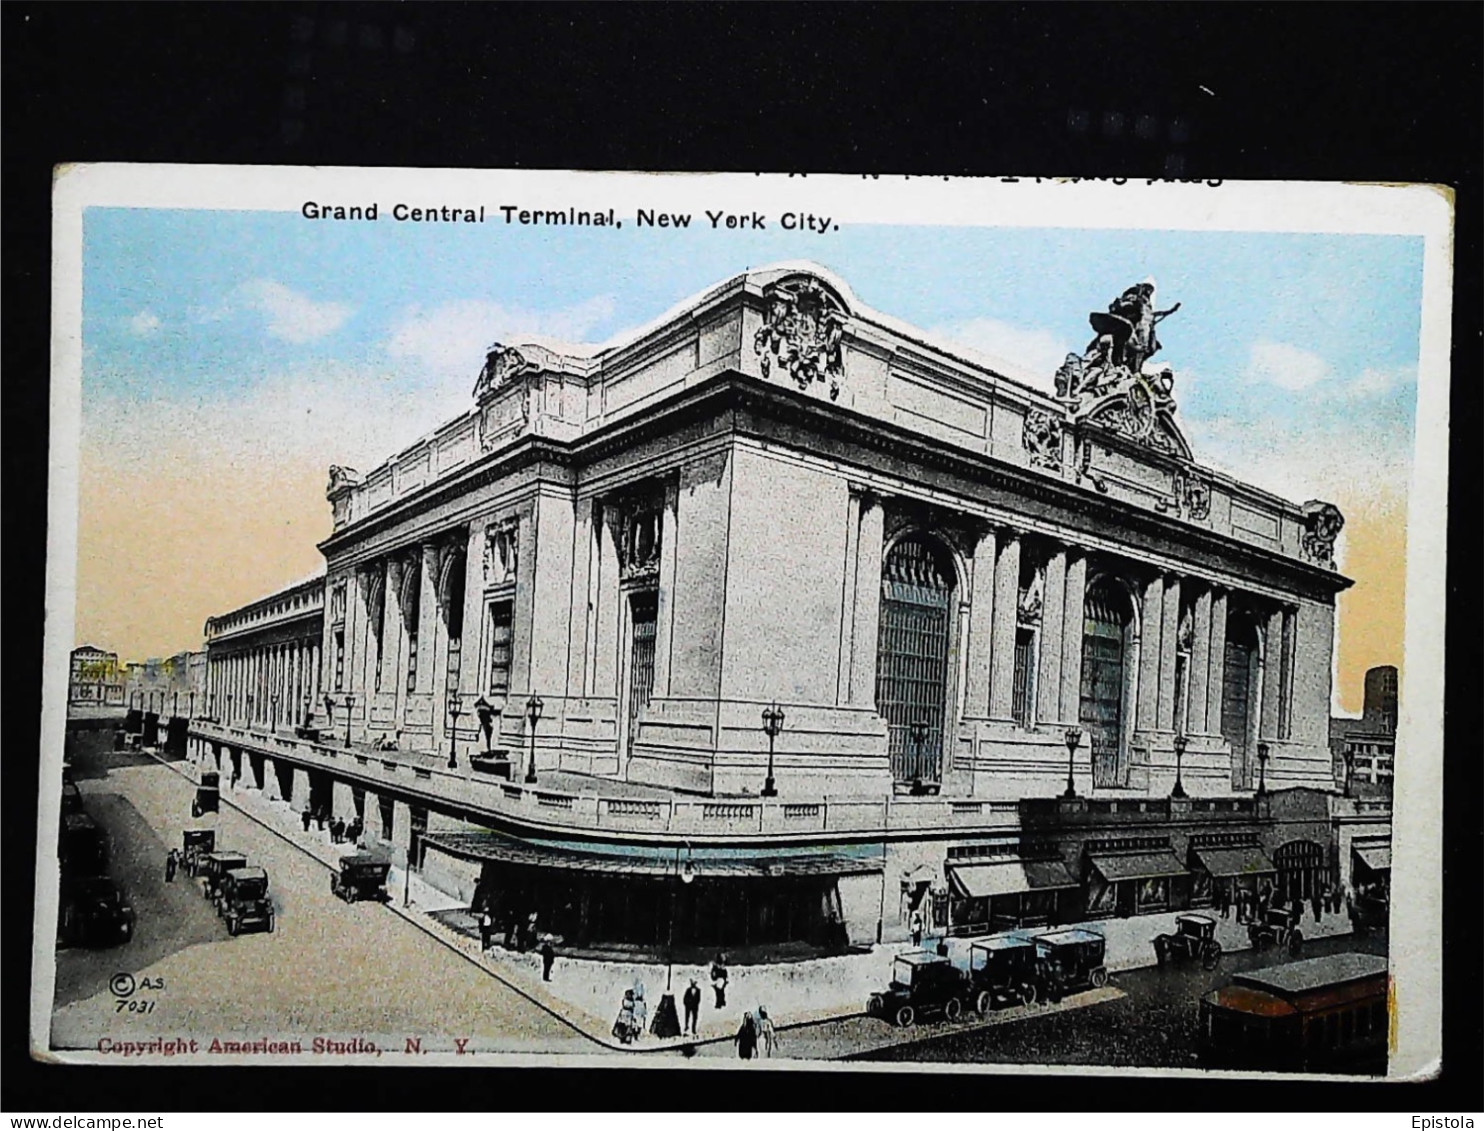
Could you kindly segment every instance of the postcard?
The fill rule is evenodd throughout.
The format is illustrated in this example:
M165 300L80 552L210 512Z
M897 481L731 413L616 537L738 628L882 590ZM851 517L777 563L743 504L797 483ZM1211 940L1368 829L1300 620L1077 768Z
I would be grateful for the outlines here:
M1303 1076L1416 1080L1440 1064L1440 813L1452 198L1435 186L98 165L57 170L47 637L31 1049L41 1059L89 1064L597 1065Z

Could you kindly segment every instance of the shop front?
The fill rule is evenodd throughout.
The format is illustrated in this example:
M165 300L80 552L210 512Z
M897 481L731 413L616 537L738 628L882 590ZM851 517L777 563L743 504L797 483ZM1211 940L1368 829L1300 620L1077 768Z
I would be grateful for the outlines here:
M1257 895L1261 881L1275 879L1277 868L1257 843L1255 833L1247 843L1228 843L1232 838L1210 838L1216 843L1202 843L1199 837L1193 839L1189 854L1191 882L1189 906L1225 909L1237 903L1239 893Z
M1080 886L1060 860L1052 858L1029 859L1014 856L995 859L950 859L945 866L951 893L951 933L958 936L972 936L1022 927L1041 927L1076 921L1080 907Z
M1090 919L1134 916L1183 909L1190 904L1191 874L1175 855L1168 841L1125 848L1101 847L1093 843L1087 846L1087 898L1086 917Z

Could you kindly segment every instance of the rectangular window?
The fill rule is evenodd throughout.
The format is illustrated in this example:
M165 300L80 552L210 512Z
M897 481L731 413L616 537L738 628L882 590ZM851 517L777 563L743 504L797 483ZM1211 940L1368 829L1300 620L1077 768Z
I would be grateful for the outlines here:
M1032 724L1035 687L1035 632L1029 629L1017 629L1015 643L1012 691L1012 716L1017 725L1029 728Z
M345 635L343 629L338 629L334 634L335 652L334 684L336 692L344 690L344 648Z
M416 691L416 685L418 654L418 634L415 628L408 631L408 657L406 687L406 691L410 694Z
M1291 738L1292 726L1292 708L1294 671L1295 621L1295 609L1284 609L1281 618L1280 684L1279 719L1279 736L1282 740Z
M487 638L489 642L488 689L491 695L506 696L509 691L513 641L513 602L509 600L491 602L487 606Z
M1188 687L1189 653L1178 652L1175 661L1174 725L1176 734L1188 734L1188 709L1189 691Z

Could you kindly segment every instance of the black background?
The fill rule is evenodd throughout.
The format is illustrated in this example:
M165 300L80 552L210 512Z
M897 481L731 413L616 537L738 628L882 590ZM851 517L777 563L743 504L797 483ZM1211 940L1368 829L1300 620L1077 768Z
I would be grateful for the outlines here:
M478 1110L586 1106L605 1110L1094 1109L1463 1111L1480 1109L1480 761L1478 742L1464 732L1473 710L1448 712L1445 832L1445 1071L1437 1082L1408 1086L1103 1078L1034 1078L601 1070L580 1081L570 1071L62 1068L31 1063L26 1053L45 543L50 169L55 162L86 161L1294 179L1437 182L1457 189L1451 520L1449 547L1449 703L1477 691L1477 596L1471 581L1478 482L1481 16L1479 4L999 5L37 5L3 5L4 267L4 915L3 1109L13 1112L227 1110Z

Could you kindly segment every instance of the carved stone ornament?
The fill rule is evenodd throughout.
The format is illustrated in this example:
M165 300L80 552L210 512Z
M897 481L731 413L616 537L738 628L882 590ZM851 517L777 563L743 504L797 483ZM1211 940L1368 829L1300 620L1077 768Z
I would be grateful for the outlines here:
M1044 586L1042 574L1038 571L1028 586L1020 591L1017 608L1017 623L1022 626L1034 626L1040 624L1044 601L1043 592Z
M475 399L480 400L501 388L517 377L538 369L520 350L494 342L488 349L485 363L478 376L474 390Z
M1305 530L1301 542L1304 554L1315 562L1335 568L1334 555L1335 542L1345 523L1344 516L1334 504L1312 500L1303 504L1302 511Z
M658 579L661 538L661 509L659 505L645 505L623 512L621 516L618 541L618 550L621 580L628 582Z
M355 469L332 464L329 468L329 476L326 491L326 498L332 500L335 496L359 485L361 481L361 477Z
M1146 362L1162 347L1156 336L1156 324L1179 309L1180 303L1163 312L1154 309L1154 284L1152 280L1130 287L1111 303L1107 313L1095 312L1088 316L1096 335L1083 354L1068 354L1055 376L1056 392L1078 422L1086 419L1154 449L1189 458L1189 450L1174 422L1174 372L1168 368L1146 371Z
M808 390L812 383L828 381L832 400L837 399L844 374L842 342L848 313L840 299L811 276L799 275L782 279L766 288L763 295L767 305L766 322L755 335L754 348L760 356L763 375L768 375L775 359L802 390Z
M1203 478L1189 471L1177 473L1175 480L1175 494L1183 513L1187 518L1198 521L1204 521L1209 517L1211 498L1210 486Z
M1033 466L1059 471L1062 466L1062 446L1063 424L1060 419L1043 410L1033 408L1024 418L1022 440Z
M486 528L483 549L482 566L484 585L491 586L514 581L517 575L518 559L518 541L519 519L513 518Z

